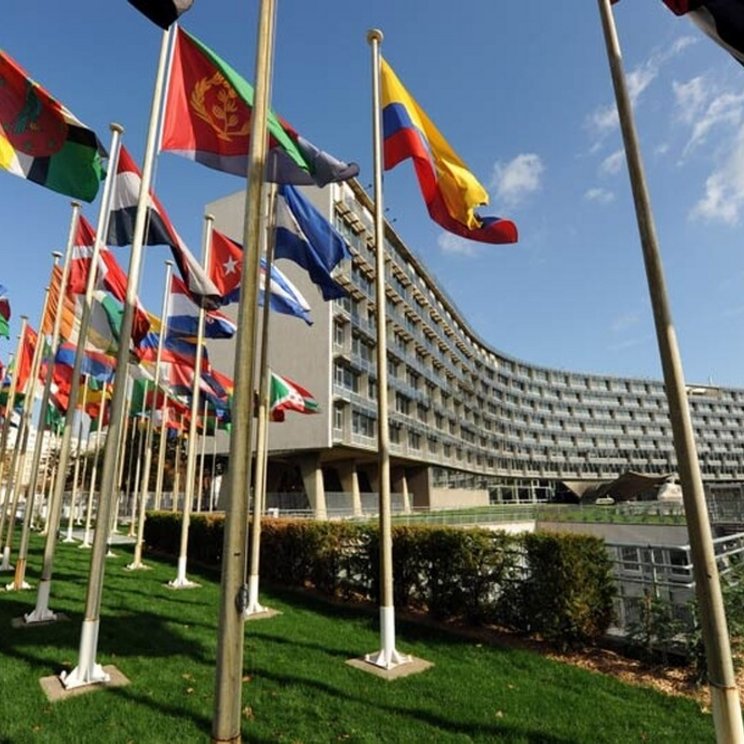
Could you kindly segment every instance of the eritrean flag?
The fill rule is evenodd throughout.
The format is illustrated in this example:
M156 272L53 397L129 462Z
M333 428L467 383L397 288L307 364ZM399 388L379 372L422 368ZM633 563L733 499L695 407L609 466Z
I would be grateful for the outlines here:
M4 51L0 50L0 170L4 170L63 194L89 202L94 200L98 192L99 184L105 173L102 160L108 155L94 132L86 127L66 108L37 83Z
M319 405L310 392L288 378L280 376L272 371L270 387L270 421L284 422L286 411L290 410L305 414L320 413Z
M254 93L252 86L222 58L195 37L178 27L171 65L166 100L161 148L194 160L214 169L246 178ZM270 143L267 171L268 180L281 183L324 186L331 182L345 181L358 175L358 165L345 163L324 152L302 137L286 121L269 111L268 120Z
M487 204L489 199L487 191L454 151L424 111L404 87L388 64L381 59L381 87L384 145L384 166L386 170L392 169L401 161L409 158L413 160L421 191L431 218L446 230L462 237L482 242L499 244L517 242L517 227L509 220L492 217L481 217L475 213L476 207Z

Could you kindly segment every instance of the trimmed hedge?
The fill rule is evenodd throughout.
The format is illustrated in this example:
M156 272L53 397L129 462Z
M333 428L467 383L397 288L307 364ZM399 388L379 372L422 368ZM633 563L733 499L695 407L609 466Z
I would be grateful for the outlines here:
M610 561L601 539L581 535L550 533L527 533L514 535L498 531L420 526L393 527L394 602L399 609L427 613L438 620L504 625L520 632L539 635L562 645L595 641L605 633L612 619L612 603L615 591ZM377 602L379 583L379 543L377 526L343 522L267 519L261 524L261 577L268 582L298 588L311 588L330 597ZM189 559L208 565L219 565L223 544L223 515L192 515L189 539ZM149 513L145 527L145 542L149 548L172 555L179 554L181 517L170 512Z

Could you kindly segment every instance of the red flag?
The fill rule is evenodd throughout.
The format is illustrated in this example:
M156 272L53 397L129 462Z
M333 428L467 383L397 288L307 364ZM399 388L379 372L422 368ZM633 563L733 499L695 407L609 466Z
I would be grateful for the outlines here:
M31 373L32 361L38 338L38 334L27 324L21 346L20 357L16 369L16 390L18 394L25 392L25 386L29 379Z
M241 278L243 255L242 246L215 229L212 232L212 239L209 271L210 277L219 290L224 300L234 293L239 293Z

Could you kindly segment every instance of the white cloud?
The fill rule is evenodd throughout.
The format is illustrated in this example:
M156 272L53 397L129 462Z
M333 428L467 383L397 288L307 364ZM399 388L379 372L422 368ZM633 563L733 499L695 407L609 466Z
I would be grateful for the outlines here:
M694 219L699 218L711 221L719 221L729 225L738 225L741 211L744 206L744 127L741 127L730 147L726 149L725 158L720 166L705 180L704 195L691 210L690 217Z
M718 95L710 101L705 111L698 119L694 121L690 138L684 149L684 155L688 154L692 149L705 142L707 136L713 128L721 126L735 128L739 126L744 118L744 93L738 94L725 92Z
M491 185L495 190L497 199L509 206L513 206L541 188L545 167L540 157L533 153L519 154L508 163L504 164L497 162L494 166Z
M441 250L445 253L453 255L468 256L475 256L478 252L476 243L448 232L442 232L437 239L437 243Z
M590 188L585 192L584 197L587 201L593 201L602 204L608 204L615 200L615 194L612 192L603 188L595 188Z
M704 76L697 76L684 83L673 81L672 88L676 106L678 110L677 114L680 119L685 122L691 124L702 109L709 96L709 84Z
M624 149L621 148L605 158L600 165L599 168L600 173L604 175L613 175L618 173L621 169L625 161L625 154Z
M611 330L615 333L619 333L635 326L640 322L640 314L637 312L628 312L615 318L611 325Z
M692 37L680 37L666 50L657 50L646 60L625 75L626 84L631 103L635 107L642 95L658 76L663 65L697 40ZM586 118L586 127L597 140L601 140L618 126L619 122L615 103L598 107Z

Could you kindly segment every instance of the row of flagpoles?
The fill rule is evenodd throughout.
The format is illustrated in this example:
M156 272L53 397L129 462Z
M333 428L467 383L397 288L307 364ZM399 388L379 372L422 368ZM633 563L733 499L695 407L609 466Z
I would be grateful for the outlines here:
M110 401L103 394L96 410L99 435L106 407L108 418L78 664L61 679L68 689L109 679L96 660L106 554L125 462L131 369L143 370L158 345L138 414L146 414L149 381L154 394L144 435L144 467L127 475L140 502L130 517L137 539L132 570L142 568L142 536L150 481L156 409L161 411L155 502L161 495L169 403L187 393L181 418L188 426L185 490L176 589L191 586L186 575L189 520L194 498L198 417L205 427L211 401L218 414L221 400L231 419L214 710L213 741L240 741L243 621L262 610L258 592L260 527L266 466L270 387L268 308L309 319L309 304L273 266L273 258L290 258L306 269L326 300L342 295L330 272L349 253L344 242L293 186L313 183L320 186L354 177L359 169L316 148L270 110L275 0L260 2L255 90L225 60L173 22L192 4L190 0L129 1L164 29L141 174L120 142L123 129L114 123L108 156L96 136L0 51L0 74L12 96L31 88L41 108L75 134L78 147L74 152L63 142L50 169L24 150L22 141L2 135L11 156L5 169L55 190L90 201L96 196L106 156L108 166L93 243L77 240L82 218L74 204L66 255L57 283L56 260L42 318L56 304L49 353L44 354L44 340L23 322L10 380L0 447L4 455L17 390L25 392L0 518L0 539L6 530L4 564L8 562L35 389L45 358L43 390L14 585L22 590L47 411L53 397L67 397L53 490L49 497L44 555L35 609L24 617L27 625L56 619L49 606L55 549L80 395L85 411L92 370L109 365ZM481 216L474 210L489 200L485 191L380 55L382 33L369 32L372 60L378 403L378 444L380 495L380 649L364 659L387 670L412 660L396 649L393 593L388 420L382 171L411 158L431 218L445 229L465 238L491 243L515 243L518 230L509 219ZM679 362L609 0L598 0L628 159L664 371L693 553L719 741L740 741L744 738L718 581ZM157 149L177 152L218 170L248 176L242 248L217 232L206 217L201 264L190 254L151 188ZM137 299L143 245L169 245L183 281L175 286L168 266L159 333ZM229 321L216 308L239 297L234 384L232 395L214 390L215 373L206 360L203 345L206 325L229 332ZM236 107L220 136L215 135L212 87L227 93ZM104 244L131 245L128 272L119 271ZM63 177L65 161L83 153L87 164L74 179ZM197 311L171 315L167 297L196 302ZM209 260L218 245L235 252L224 264ZM93 464L86 517L86 536L98 463ZM73 522L79 472L74 473L68 532ZM73 252L83 248L88 270L80 275ZM241 266L230 284L218 266ZM71 354L71 372L59 373L57 360ZM690 10L682 0L665 0L678 14ZM247 532L251 488L254 507L250 541ZM170 324L187 327L186 337L168 332ZM258 307L263 295L264 321L259 340ZM79 466L83 426L79 427L75 472ZM297 397L307 399L307 392L296 386ZM161 379L167 366L170 386ZM254 426L258 445L254 464Z

